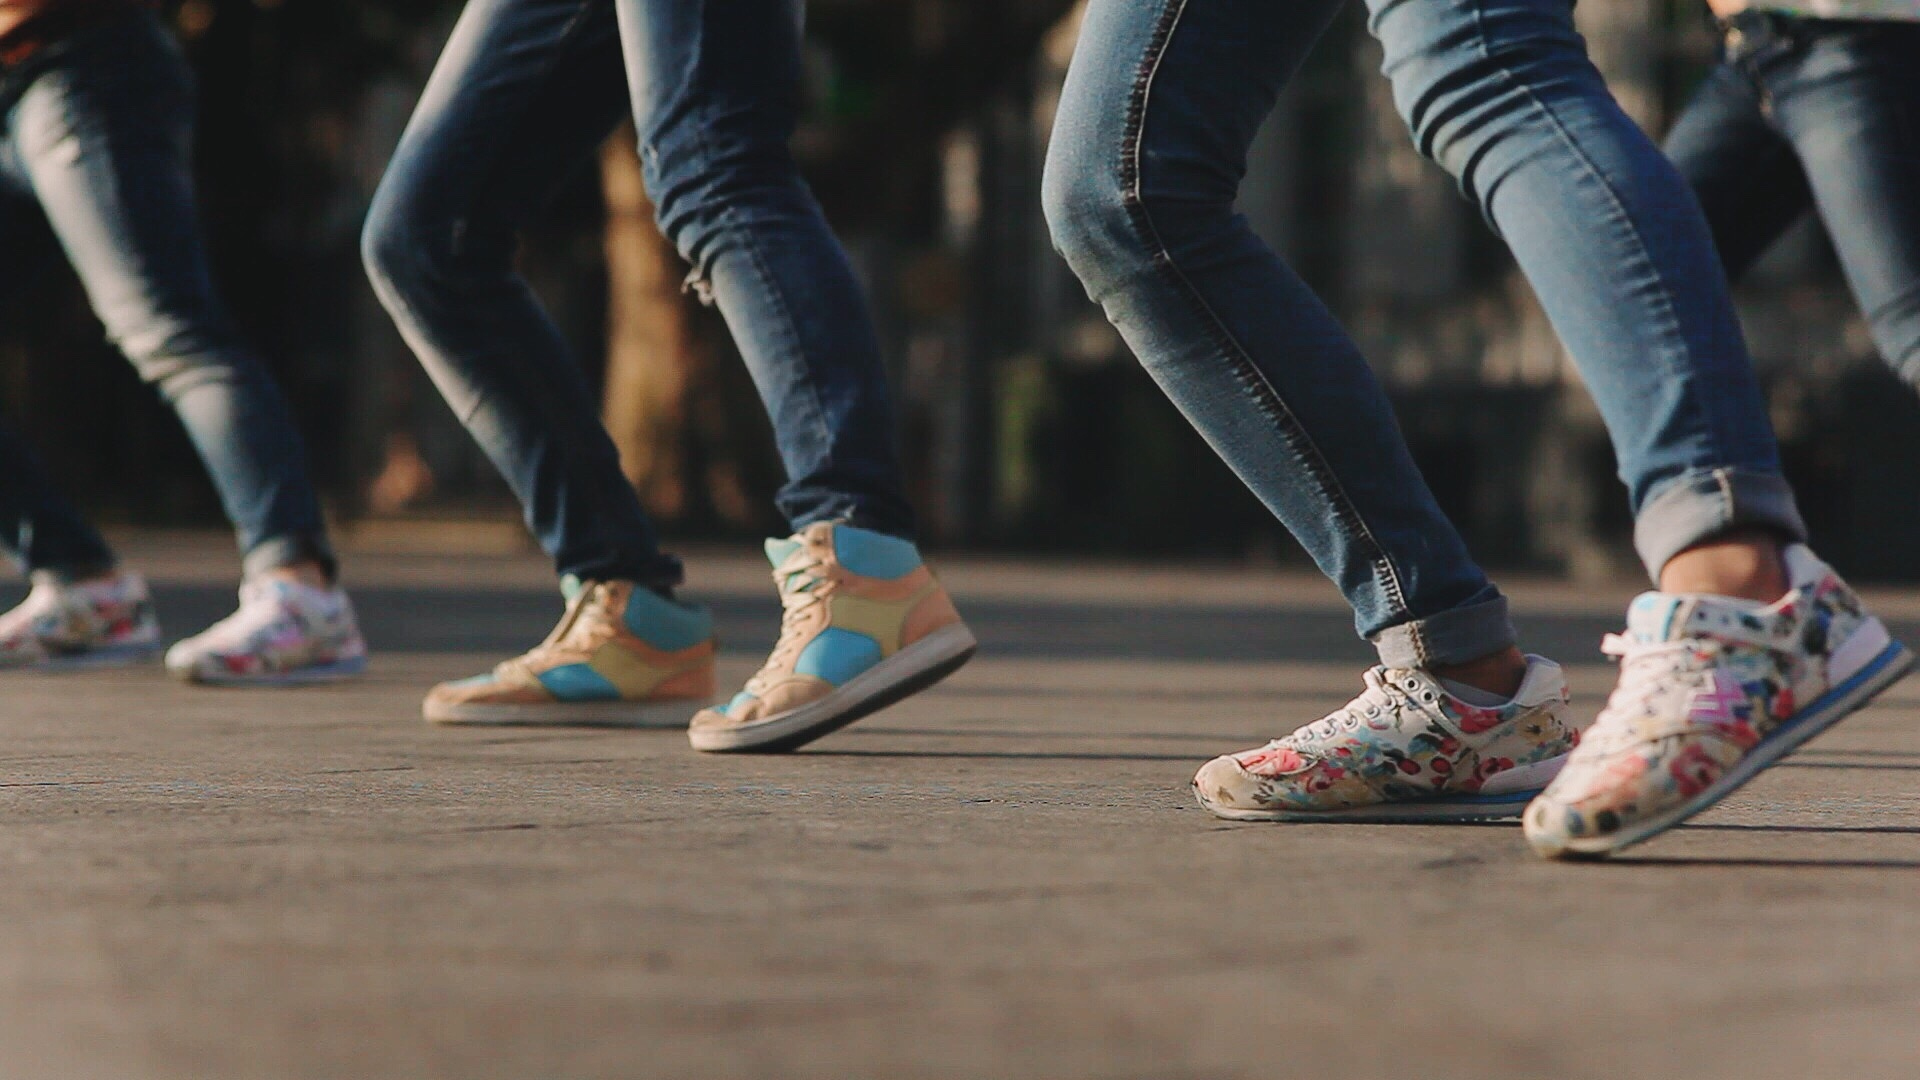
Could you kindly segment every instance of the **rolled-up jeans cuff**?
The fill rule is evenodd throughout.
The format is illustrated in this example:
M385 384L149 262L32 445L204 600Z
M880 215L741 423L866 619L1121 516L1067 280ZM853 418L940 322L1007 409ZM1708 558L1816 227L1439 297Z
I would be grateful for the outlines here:
M1370 639L1377 650L1382 665L1389 668L1427 669L1437 665L1460 663L1488 656L1513 646L1516 642L1507 599L1502 595L1380 631Z
M322 536L282 536L268 539L257 544L243 554L243 577L250 580L272 570L311 561L320 565L329 581L337 579L337 560L326 538Z
M1776 473L1726 468L1686 473L1657 488L1640 511L1635 526L1634 544L1651 578L1656 581L1667 562L1685 549L1738 528L1761 528L1771 530L1789 542L1804 542L1808 533L1787 480Z

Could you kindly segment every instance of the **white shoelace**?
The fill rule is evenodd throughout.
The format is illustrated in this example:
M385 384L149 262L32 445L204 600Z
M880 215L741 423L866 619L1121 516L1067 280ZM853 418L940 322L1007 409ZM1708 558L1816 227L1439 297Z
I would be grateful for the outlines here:
M1363 674L1368 688L1346 705L1300 729L1287 738L1302 736L1318 739L1328 738L1343 730L1350 731L1357 730L1370 718L1380 716L1383 712L1392 713L1412 705L1412 696L1407 689L1388 678L1383 669L1373 668ZM1275 740L1276 744L1285 740Z
M831 591L832 579L824 573L825 560L817 556L809 556L803 560L784 563L772 574L781 598L783 609L780 637L766 663L746 684L748 693L759 693L769 677L784 673L804 643L804 615L814 606L825 601Z
M1621 709L1633 716L1644 710L1655 696L1672 685L1676 677L1696 674L1702 669L1702 661L1695 659L1701 643L1697 639L1657 642L1641 642L1623 634L1607 634L1602 641L1602 652L1620 662L1620 678L1602 713L1603 717Z
M264 582L248 582L241 585L239 607L233 614L210 627L198 638L212 648L246 647L258 636L290 617L272 584Z

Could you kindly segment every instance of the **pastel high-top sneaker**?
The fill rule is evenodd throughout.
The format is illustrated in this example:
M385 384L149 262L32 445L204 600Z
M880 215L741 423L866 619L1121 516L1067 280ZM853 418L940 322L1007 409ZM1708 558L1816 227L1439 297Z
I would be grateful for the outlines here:
M84 583L70 583L39 576L25 601L0 616L0 669L19 668L59 669L104 666L136 662L154 656L161 648L160 630L146 582L137 574L123 570L108 580Z
M1568 715L1568 687L1561 667L1546 658L1529 656L1527 675L1512 701L1483 707L1462 701L1424 670L1375 668L1365 673L1366 689L1346 706L1263 747L1217 758L1200 769L1192 784L1200 804L1217 816L1231 820L1298 822L1340 820L1357 822L1456 821L1515 818L1558 771L1578 739Z
M1707 594L1644 593L1629 606L1627 633L1608 636L1602 648L1622 664L1617 688L1560 775L1528 809L1522 825L1534 850L1547 857L1600 857L1653 836L1705 810L1808 740L1849 715L1906 674L1915 661L1840 578L1801 544L1784 553L1791 591L1773 605Z
M786 540L767 540L766 548L784 609L781 636L765 665L728 704L698 713L689 731L691 744L701 751L780 751L795 748L934 684L963 665L977 649L975 639L911 542L842 524L816 522Z
M176 643L166 654L165 663L170 673L188 682L217 686L250 685L299 685L348 678L364 673L368 655L351 602L339 586L317 587L271 578L261 578L243 584L237 611L198 635Z
M500 663L490 673L433 687L424 701L423 714L428 721L449 724L587 725L679 728L715 695L715 644L710 614L703 608L674 601L628 581L585 582L569 577L561 585L568 604L564 617L541 645L518 657Z

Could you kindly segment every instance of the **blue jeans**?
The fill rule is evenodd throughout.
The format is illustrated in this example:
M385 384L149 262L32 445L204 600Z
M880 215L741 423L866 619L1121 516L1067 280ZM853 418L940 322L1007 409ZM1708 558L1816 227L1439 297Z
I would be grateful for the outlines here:
M139 14L84 30L0 75L5 127L0 153L0 292L13 294L42 271L42 263L24 257L50 226L110 338L177 412L215 483L228 517L236 527L247 574L312 559L332 572L333 559L296 428L271 374L239 338L214 291L196 220L190 159L194 106L190 72L173 39L154 16ZM96 531L55 487L30 449L14 433L0 429L0 541L32 571L53 576L83 576L113 567L115 557Z
M1503 599L1470 557L1415 469L1381 391L1352 341L1303 282L1255 236L1233 208L1251 140L1285 84L1338 8L1340 0L1093 0L1067 81L1047 166L1045 205L1057 245L1159 384L1340 587L1355 610L1357 627L1390 666L1432 665L1486 655L1514 641ZM1651 574L1683 548L1737 526L1769 527L1793 539L1804 535L1704 222L1677 172L1613 102L1573 28L1567 0L1373 0L1370 28L1383 45L1395 99L1421 150L1452 173L1511 247L1600 405L1637 515L1636 545Z
M1797 218L1817 209L1883 358L1909 383L1920 388L1920 25L1896 22L1843 22L1750 12L1727 21L1723 62L1709 75L1671 132L1666 147L1700 198L1729 276L1738 278Z
M434 381L520 498L530 527L564 574L670 584L679 580L679 562L663 553L618 462L586 380L512 262L517 234L569 172L587 160L630 108L637 122L644 175L662 230L693 267L690 282L718 305L759 388L789 477L777 501L794 527L835 519L893 535L910 536L913 524L900 479L891 408L875 333L851 267L787 151L799 108L801 7L793 0L471 0L463 12L374 200L365 234L366 263L378 292Z

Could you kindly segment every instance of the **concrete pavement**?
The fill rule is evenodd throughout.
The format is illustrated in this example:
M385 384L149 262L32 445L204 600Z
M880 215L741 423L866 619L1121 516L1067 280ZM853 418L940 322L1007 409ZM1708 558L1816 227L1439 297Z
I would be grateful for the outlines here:
M1194 807L1184 785L1201 759L1281 733L1350 697L1366 658L1331 590L1307 575L949 559L944 570L985 645L980 659L945 686L787 758L699 757L672 732L432 729L417 720L419 694L432 680L475 672L543 635L559 607L537 558L360 554L352 577L379 656L363 683L302 691L200 691L169 684L156 669L81 676L9 676L0 692L0 1077L580 1077L1329 1078L1916 1077L1920 1058L1920 679L1908 683L1696 823L1608 865L1552 866L1526 854L1515 827L1227 826ZM1528 647L1569 661L1588 714L1610 685L1596 648L1631 590L1516 585ZM745 678L773 637L777 611L762 569L736 556L696 556L691 591L720 612L728 682ZM163 538L133 546L161 582L162 615L177 634L196 630L230 605L225 549ZM1920 640L1920 593L1874 593L1909 641Z

